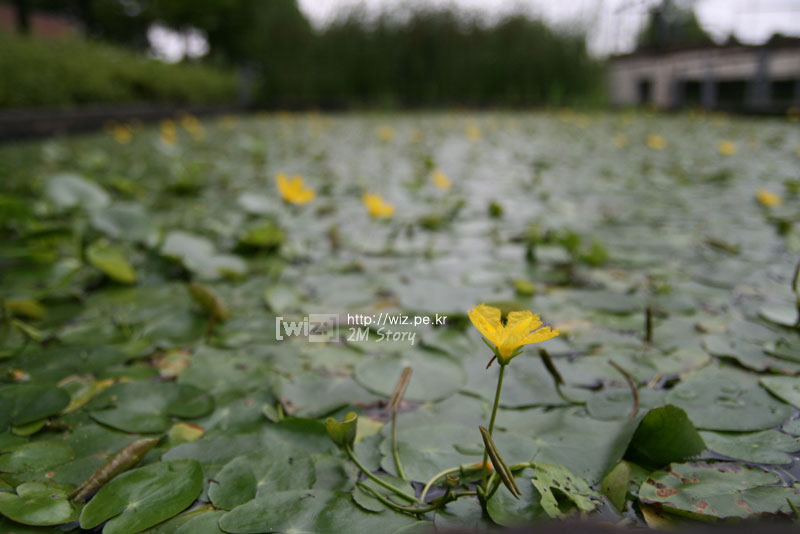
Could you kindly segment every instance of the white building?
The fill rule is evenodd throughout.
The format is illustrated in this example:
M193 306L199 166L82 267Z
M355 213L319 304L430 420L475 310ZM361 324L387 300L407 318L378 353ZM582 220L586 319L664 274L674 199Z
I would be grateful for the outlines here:
M610 93L615 106L647 105L662 109L673 109L685 107L701 107L707 109L779 113L791 108L800 108L800 39L774 38L763 46L747 46L736 43L717 46L654 51L639 51L611 59L609 73Z

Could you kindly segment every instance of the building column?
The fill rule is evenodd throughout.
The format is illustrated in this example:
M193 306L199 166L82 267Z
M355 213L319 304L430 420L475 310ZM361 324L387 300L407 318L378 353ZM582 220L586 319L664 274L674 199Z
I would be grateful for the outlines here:
M714 110L717 106L717 85L712 65L709 63L707 66L705 75L702 83L701 96L701 107L706 110Z
M748 104L752 109L759 110L763 110L768 108L770 103L770 89L769 70L770 52L767 47L761 47L758 52L757 64L753 77L750 82Z

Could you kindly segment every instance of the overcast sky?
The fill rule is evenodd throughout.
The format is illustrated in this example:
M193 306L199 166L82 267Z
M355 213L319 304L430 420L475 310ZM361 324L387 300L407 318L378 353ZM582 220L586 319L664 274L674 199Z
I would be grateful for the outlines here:
M488 20L494 20L506 14L516 11L521 11L541 17L552 24L588 28L591 50L600 55L629 51L633 48L636 34L646 17L648 8L659 0L424 0L429 5L453 5L477 12ZM716 39L723 40L733 32L741 40L748 43L760 43L776 32L800 36L800 0L695 0L696 12L701 23ZM331 20L346 7L361 3L372 13L409 4L409 0L298 0L300 7L316 26L320 26Z

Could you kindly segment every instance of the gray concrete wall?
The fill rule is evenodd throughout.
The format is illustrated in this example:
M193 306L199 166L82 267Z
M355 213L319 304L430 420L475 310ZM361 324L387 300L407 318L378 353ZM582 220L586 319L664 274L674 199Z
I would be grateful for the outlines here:
M757 105L760 97L764 106L770 106L768 89L764 92L770 81L779 80L800 80L800 48L781 48L749 47L733 47L697 49L658 54L635 54L611 59L609 75L610 92L613 104L619 106L639 105L639 82L649 79L651 87L651 105L660 108L670 108L682 104L677 84L679 80L713 84L724 81L745 80L752 86L748 90L748 98L751 105ZM714 87L704 87L705 97L713 96ZM708 103L714 108L714 101Z

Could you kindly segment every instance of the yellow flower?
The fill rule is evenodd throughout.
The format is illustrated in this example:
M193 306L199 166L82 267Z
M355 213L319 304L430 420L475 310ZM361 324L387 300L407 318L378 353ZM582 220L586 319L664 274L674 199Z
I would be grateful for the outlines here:
M623 134L616 134L613 138L613 142L616 148L623 148L628 145L628 139L627 135Z
M782 202L782 198L777 194L762 188L758 190L756 195L758 200L763 206L768 207L779 206Z
M484 337L495 346L494 351L501 365L508 364L512 358L519 354L523 346L548 340L559 335L559 331L546 326L542 327L542 323L538 315L534 315L529 311L514 311L509 313L505 325L501 321L501 309L482 304L467 312L473 324Z
M112 134L117 143L122 144L126 144L130 142L132 137L132 129L130 126L117 124L112 128Z
M385 201L380 195L364 193L362 199L371 217L376 218L389 218L394 214L395 208L393 205Z
M482 137L482 133L480 128L477 124L473 122L466 126L465 131L467 138L471 141L475 142L480 141Z
M727 156L731 156L737 152L737 148L736 144L731 141L727 140L721 140L718 145L718 150L720 154Z
M436 169L433 174L432 178L436 186L441 190L446 191L450 189L452 184L448 177L440 170Z
M181 118L181 124L196 140L201 141L205 138L205 131L199 120L195 117L189 114L184 114Z
M315 197L315 191L307 186L304 182L302 177L298 175L293 176L290 180L284 173L277 174L277 184L279 192L285 201L292 204L301 205L312 201Z
M376 129L376 134L379 138L381 140L385 142L393 141L395 134L394 129L390 126L383 125Z
M166 145L172 146L176 143L177 137L176 126L174 120L166 119L161 122L160 127L161 138L162 142Z
M659 135L654 134L648 136L647 141L647 145L652 149L657 150L661 150L666 147L667 144L666 139Z

